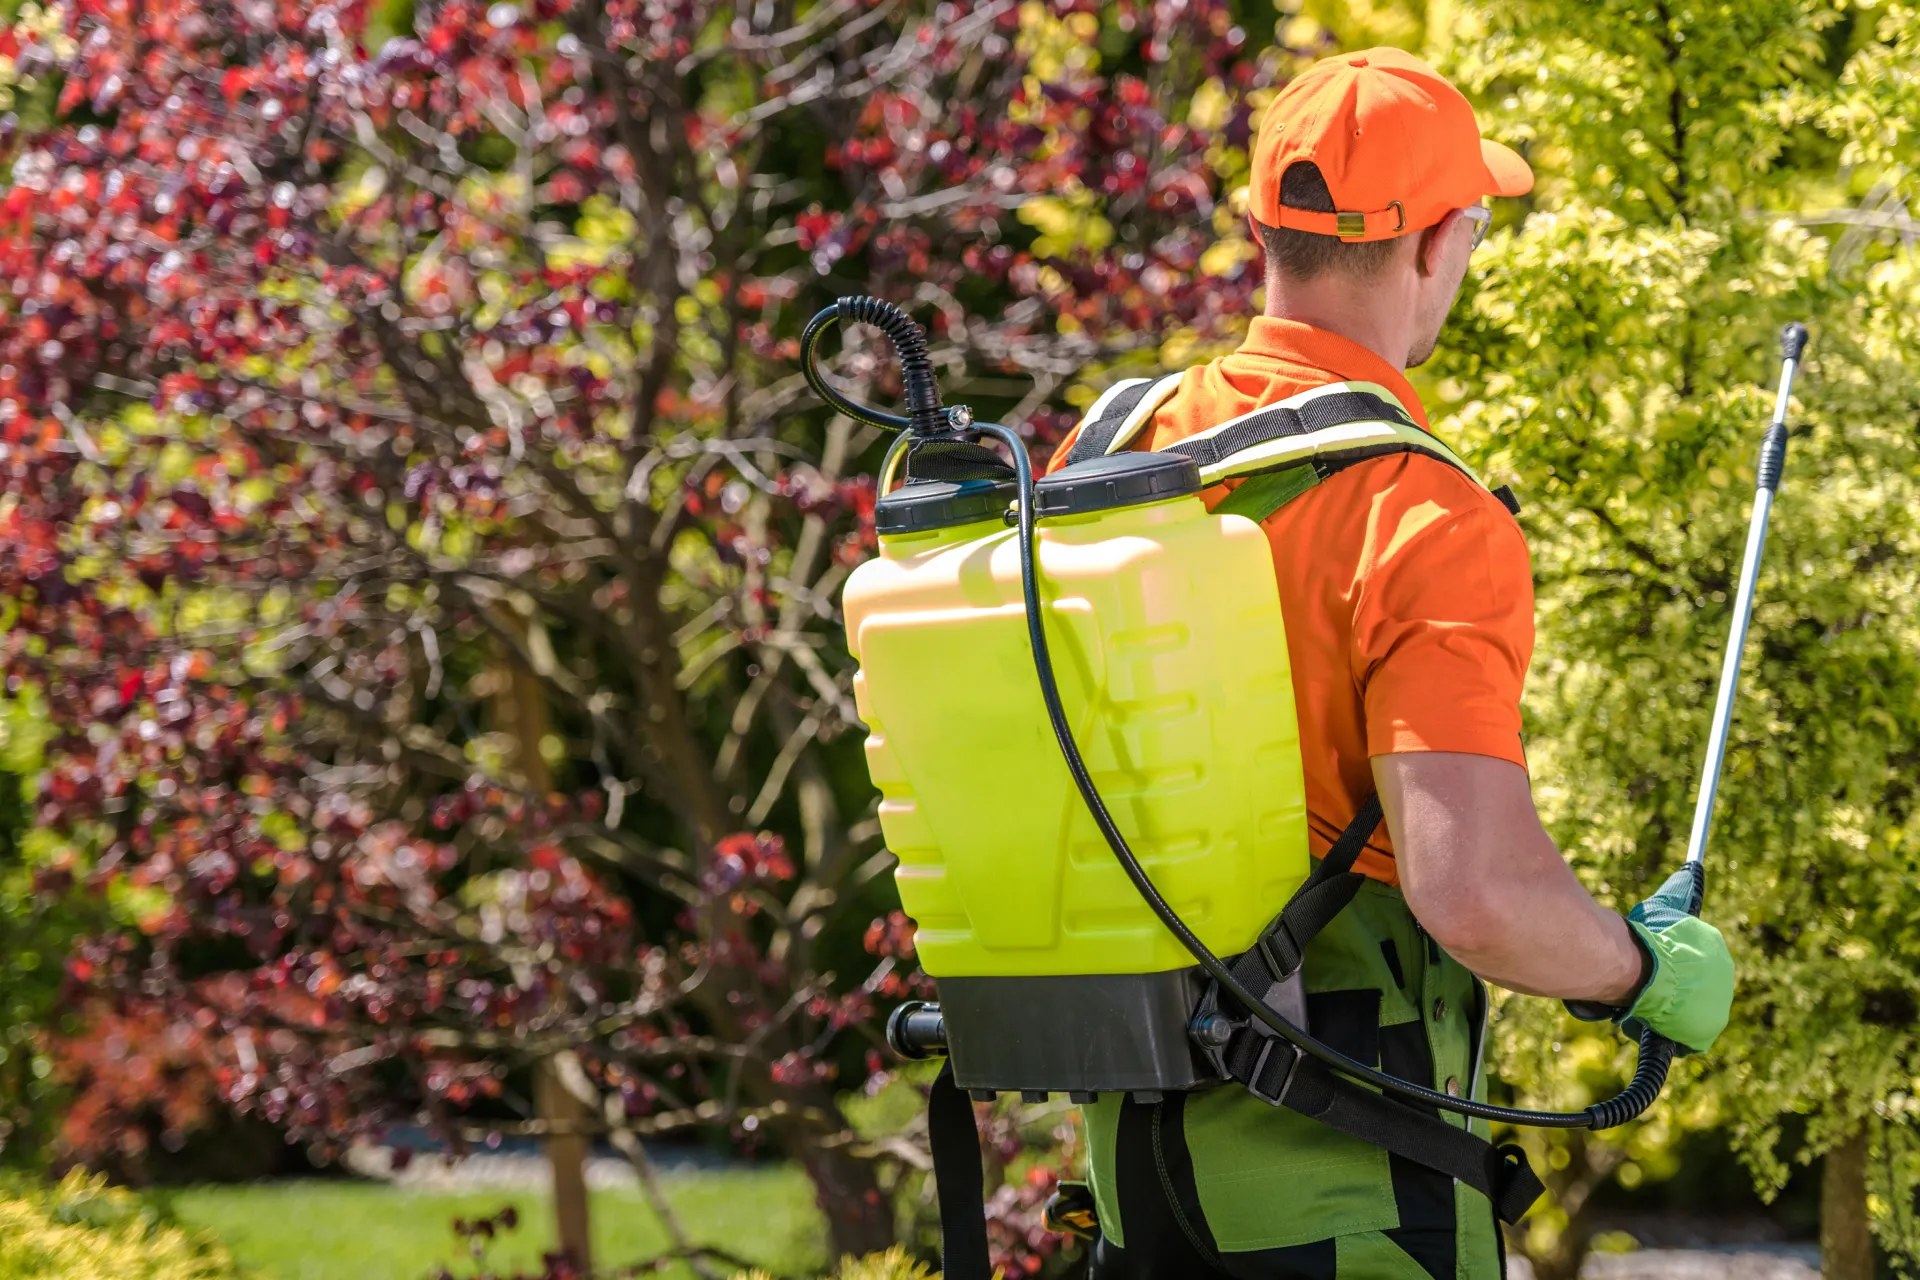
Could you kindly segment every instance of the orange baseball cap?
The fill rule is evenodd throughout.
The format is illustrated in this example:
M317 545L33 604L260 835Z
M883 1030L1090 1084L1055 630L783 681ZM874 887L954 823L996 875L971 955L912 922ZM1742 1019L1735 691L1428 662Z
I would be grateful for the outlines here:
M1489 195L1516 196L1531 190L1534 176L1526 161L1508 146L1482 138L1472 107L1458 89L1422 61L1398 49L1384 47L1326 57L1290 82L1267 108L1256 139L1251 172L1251 213L1264 225L1338 236L1347 241L1375 241L1430 227L1454 209L1470 206ZM1338 212L1314 212L1281 205L1281 178L1291 164L1303 161L1317 165Z

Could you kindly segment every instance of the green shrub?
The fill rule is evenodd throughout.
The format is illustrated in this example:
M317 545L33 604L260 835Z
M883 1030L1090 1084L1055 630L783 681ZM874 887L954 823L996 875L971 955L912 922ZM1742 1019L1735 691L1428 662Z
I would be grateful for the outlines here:
M0 1182L0 1280L224 1280L237 1274L226 1252L209 1239L191 1234L168 1222L148 1204L129 1192L107 1186L104 1177L75 1172L53 1187L21 1180Z

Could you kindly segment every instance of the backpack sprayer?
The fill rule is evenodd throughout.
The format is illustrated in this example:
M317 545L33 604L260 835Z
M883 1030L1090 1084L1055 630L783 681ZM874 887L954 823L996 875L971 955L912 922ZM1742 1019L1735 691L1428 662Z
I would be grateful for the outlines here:
M1310 867L1297 729L1270 547L1256 521L1334 470L1387 452L1424 452L1467 472L1466 464L1413 424L1384 388L1349 382L1290 398L1157 452L1126 450L1179 377L1121 383L1090 408L1070 464L1036 482L1022 438L960 406L943 408L921 328L896 307L874 298L842 298L806 325L799 354L810 387L853 420L899 432L882 465L875 519L882 553L849 578L844 605L870 764L899 889L941 1003L904 1003L889 1020L887 1041L904 1058L948 1057L930 1107L949 1272L986 1275L984 1229L955 1228L964 1198L980 1201L978 1150L958 1166L951 1149L974 1122L964 1095L1065 1093L1080 1103L1112 1090L1145 1099L1229 1081L1476 1186L1513 1222L1542 1190L1517 1147L1492 1146L1416 1106L1525 1127L1606 1129L1640 1116L1662 1091L1677 1046L1643 1028L1635 1074L1621 1093L1572 1113L1492 1106L1390 1075L1323 1042L1305 1030L1299 972L1306 944L1358 890L1353 860L1380 819L1377 801ZM1784 464L1788 399L1808 331L1786 326L1778 398L1760 450L1757 490L1687 858L1697 916L1704 889L1704 857L1771 506ZM879 326L898 352L909 412L903 418L855 403L826 383L816 363L824 331L843 320ZM1196 495L1231 476L1245 481L1210 513ZM981 437L1004 444L1010 466Z

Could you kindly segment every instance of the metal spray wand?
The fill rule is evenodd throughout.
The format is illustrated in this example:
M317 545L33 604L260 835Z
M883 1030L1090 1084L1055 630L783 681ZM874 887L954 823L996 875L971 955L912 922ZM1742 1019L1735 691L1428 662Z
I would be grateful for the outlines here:
M1685 863L1694 873L1692 912L1698 915L1704 882L1703 860L1723 768L1743 652L1752 615L1757 577L1764 550L1771 510L1781 480L1788 439L1786 421L1792 385L1809 337L1806 325L1796 322L1785 325L1781 335L1783 362L1773 416L1763 438L1758 465L1756 490L1745 553L1739 578L1728 645L1723 662L1700 788Z

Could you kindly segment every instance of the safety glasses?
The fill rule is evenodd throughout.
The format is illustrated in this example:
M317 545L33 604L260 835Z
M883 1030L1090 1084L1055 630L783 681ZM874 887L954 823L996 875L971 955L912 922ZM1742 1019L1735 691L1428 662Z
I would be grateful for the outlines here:
M1475 205L1461 209L1462 214L1473 224L1470 252L1476 250L1484 241L1489 231L1492 217L1491 210L1483 205Z

